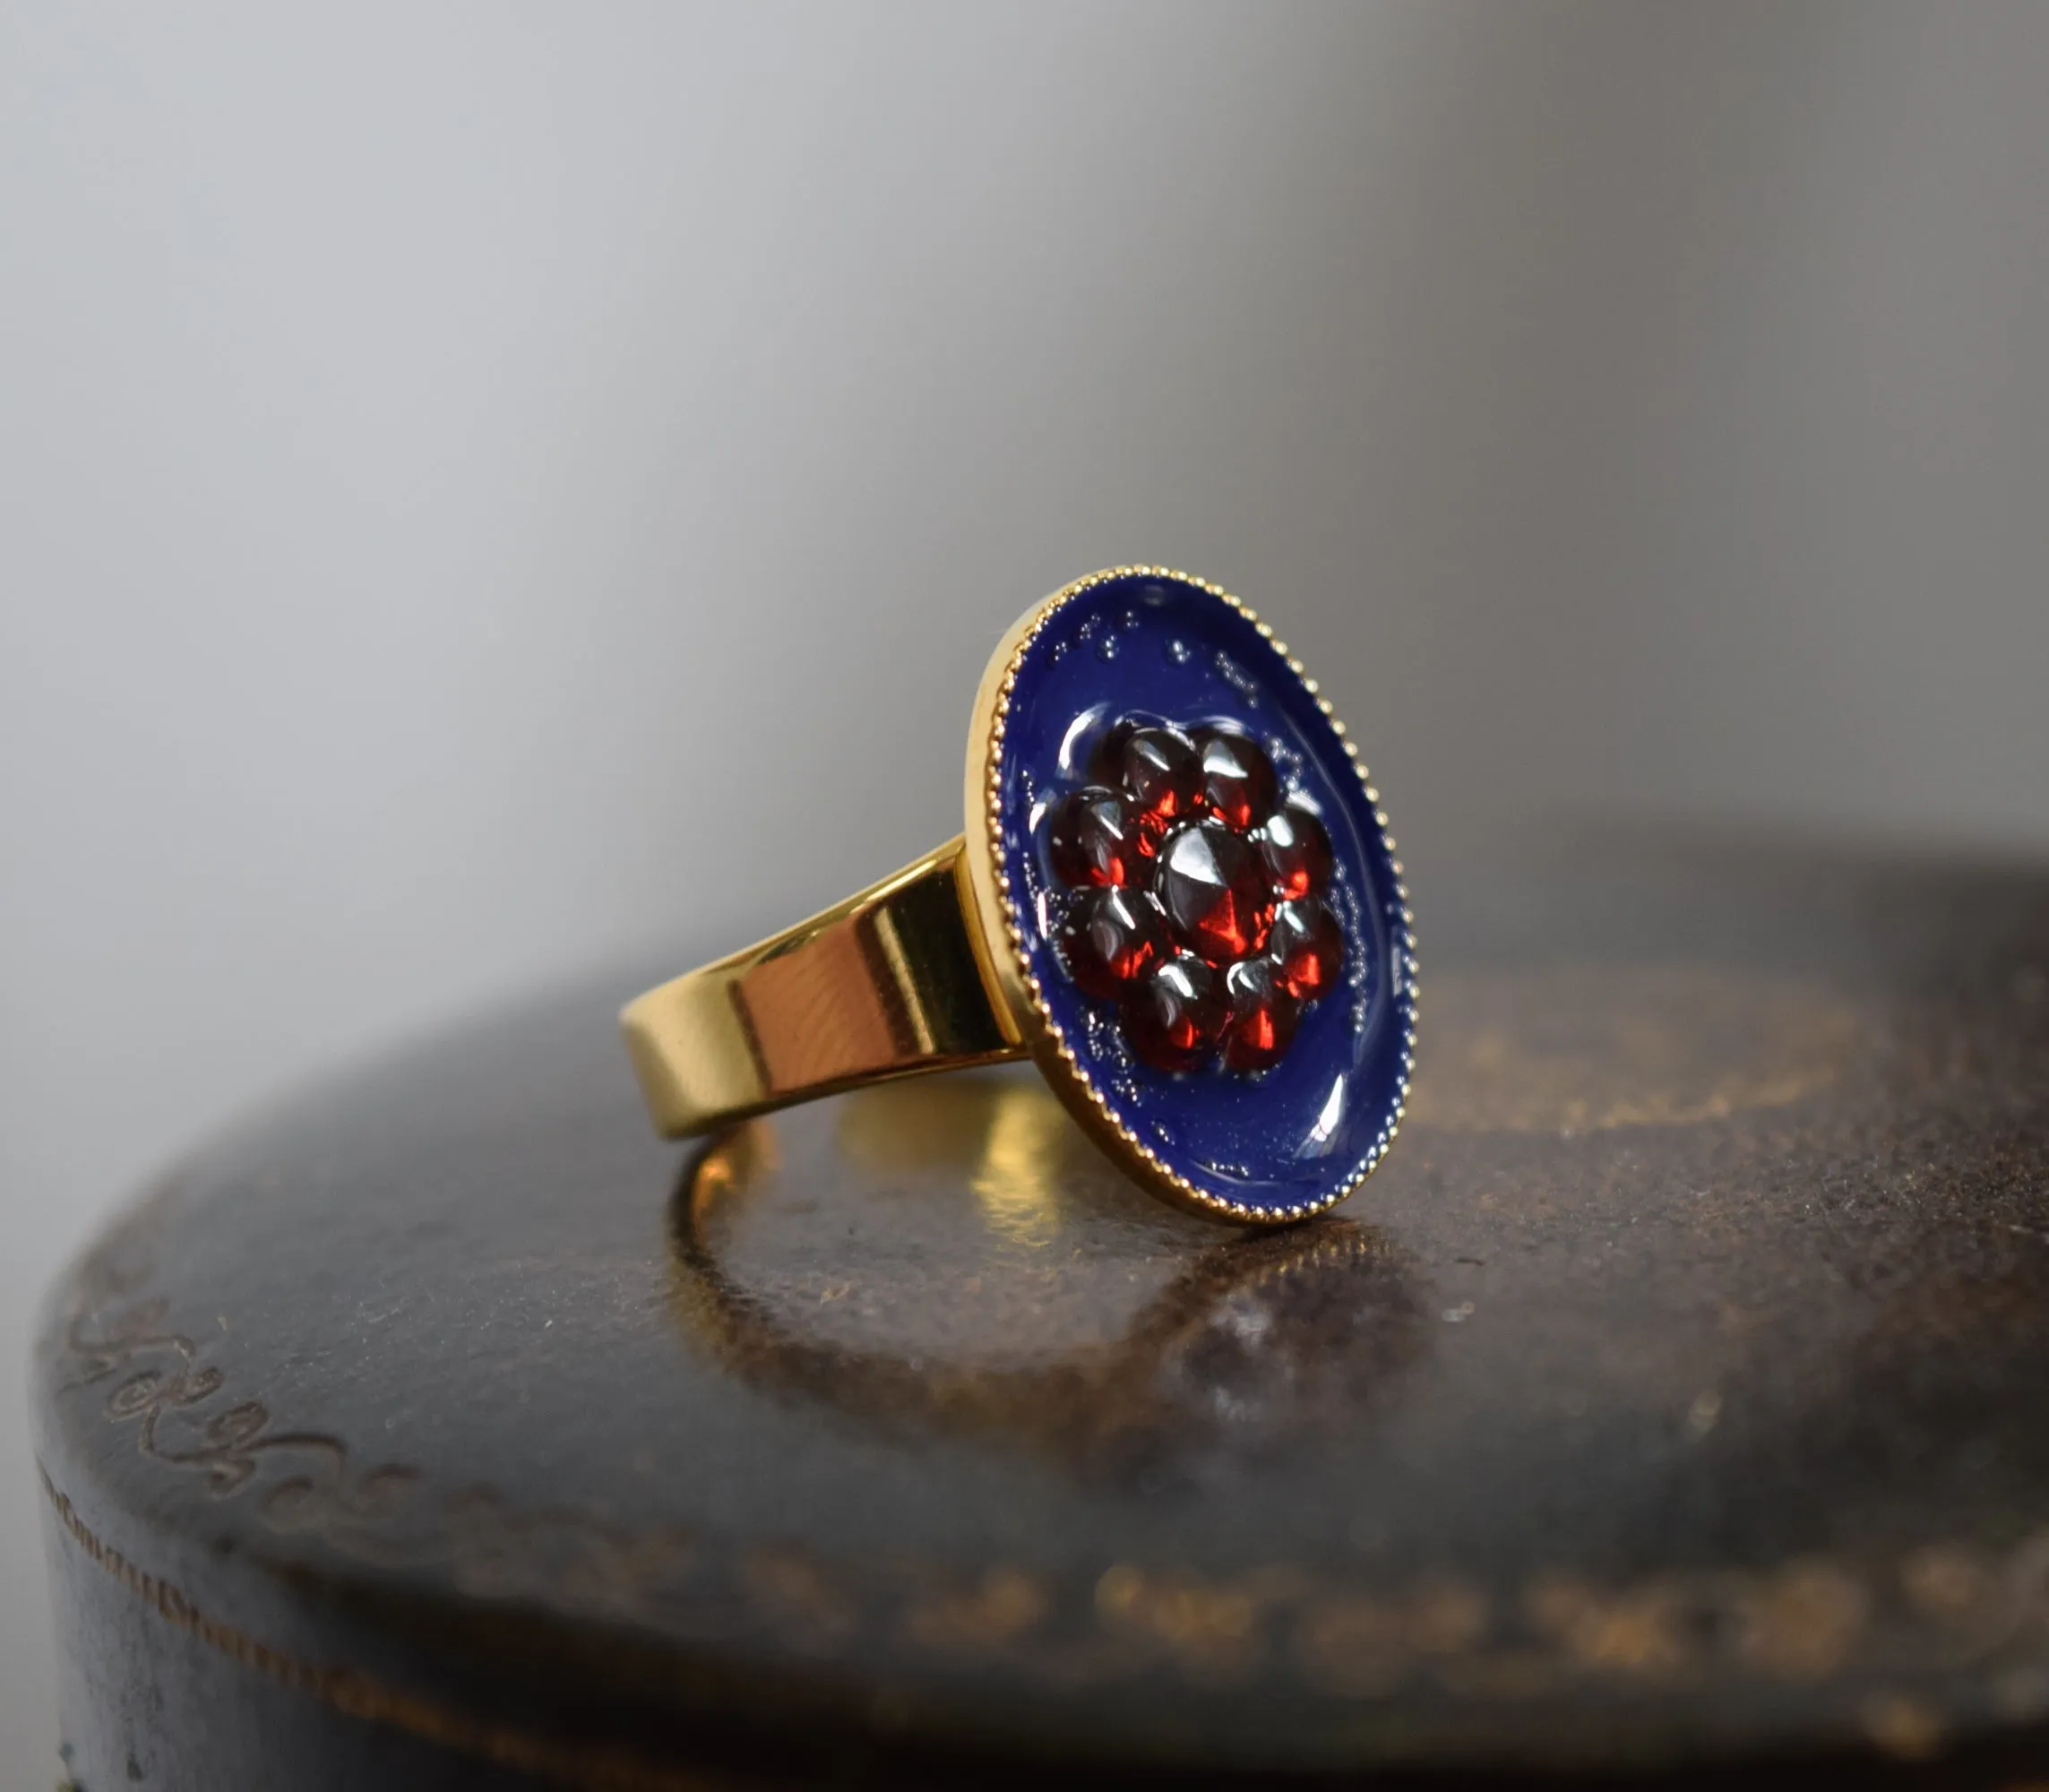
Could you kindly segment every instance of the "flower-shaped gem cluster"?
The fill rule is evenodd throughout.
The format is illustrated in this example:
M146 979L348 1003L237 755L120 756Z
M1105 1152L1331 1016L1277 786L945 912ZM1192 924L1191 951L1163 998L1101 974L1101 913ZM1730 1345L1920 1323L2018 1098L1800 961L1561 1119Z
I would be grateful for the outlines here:
M1057 878L1076 894L1060 933L1061 954L1071 978L1085 995L1116 1004L1124 1036L1141 1061L1163 1072L1192 1072L1215 1058L1227 1073L1252 1073L1278 1064L1293 1041L1302 1011L1336 986L1346 948L1339 921L1322 898L1332 871L1331 846L1320 819L1299 801L1283 800L1271 761L1249 736L1220 728L1185 729L1126 718L1107 729L1090 755L1090 782L1059 797L1046 812L1046 857Z

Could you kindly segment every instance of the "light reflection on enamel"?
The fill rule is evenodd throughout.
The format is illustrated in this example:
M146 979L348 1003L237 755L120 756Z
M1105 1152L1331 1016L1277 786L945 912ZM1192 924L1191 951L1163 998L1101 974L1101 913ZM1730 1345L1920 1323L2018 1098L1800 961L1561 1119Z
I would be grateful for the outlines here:
M1343 1116L1347 1078L1340 1073L1336 1078L1317 1121L1308 1135L1304 1145L1313 1156L1327 1153Z
M1097 704L1082 711L1075 717L1063 736L1059 748L1057 764L1063 775L1075 775L1077 762L1075 754L1079 745L1084 738L1092 737L1108 708L1107 704Z

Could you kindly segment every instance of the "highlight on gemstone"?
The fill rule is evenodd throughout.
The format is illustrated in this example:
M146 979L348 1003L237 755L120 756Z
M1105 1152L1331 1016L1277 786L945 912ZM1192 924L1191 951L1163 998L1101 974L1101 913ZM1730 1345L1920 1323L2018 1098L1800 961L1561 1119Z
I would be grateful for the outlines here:
M1191 1073L1214 1062L1228 1073L1253 1074L1284 1058L1305 1009L1336 987L1346 953L1343 928L1322 896L1333 871L1330 841L1315 813L1283 790L1270 757L1250 736L1225 728L1184 728L1128 717L1105 728L1086 762L1089 783L1060 794L1044 812L1046 862L1071 893L1058 938L1066 973L1085 995L1115 1005L1124 1038L1140 1061L1164 1073Z

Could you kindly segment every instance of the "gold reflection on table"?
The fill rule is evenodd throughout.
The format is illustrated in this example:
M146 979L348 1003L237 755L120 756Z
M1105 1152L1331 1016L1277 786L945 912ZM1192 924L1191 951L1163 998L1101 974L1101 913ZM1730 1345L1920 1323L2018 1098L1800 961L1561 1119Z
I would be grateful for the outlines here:
M1094 1157L1094 1149L1040 1081L1016 1075L959 1079L951 1086L900 1084L877 1089L845 1104L837 1132L843 1150L851 1159L878 1173L917 1176L941 1168L962 1174L991 1234L1020 1245L1043 1249L1058 1236L1066 1211L1059 1192L1073 1184L1078 1159Z
M883 1085L750 1123L713 1143L696 1160L674 1204L675 1308L693 1336L748 1382L819 1400L877 1423L995 1430L1084 1471L1134 1456L1175 1460L1356 1420L1425 1347L1421 1277L1377 1231L1339 1215L1277 1234L1221 1236L1212 1226L1145 1200L1073 1124L1035 1073L1024 1066ZM1472 1151L1505 1134L1542 1130L1597 1140L1620 1127L1706 1125L1750 1109L1789 1106L1838 1081L1862 1042L1864 1020L1824 987L1690 966L1578 964L1511 976L1450 976L1439 982L1412 1117L1422 1136Z
M881 1087L751 1123L706 1150L679 1188L673 1211L674 1308L691 1336L749 1383L816 1400L882 1426L997 1433L1078 1474L1155 1471L1256 1440L1261 1444L1356 1417L1423 1346L1418 1298L1410 1276L1373 1230L1341 1219L1277 1234L1233 1235L1143 1201L1084 1137L1034 1074L985 1072Z

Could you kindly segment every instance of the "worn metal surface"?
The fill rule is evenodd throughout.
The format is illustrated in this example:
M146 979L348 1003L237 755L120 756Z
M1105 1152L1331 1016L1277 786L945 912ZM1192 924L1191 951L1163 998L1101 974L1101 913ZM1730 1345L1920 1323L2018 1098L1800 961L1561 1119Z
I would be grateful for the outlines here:
M704 1784L698 1775L987 1774L981 1762L1154 1763L1164 1770L1723 1767L1831 1762L2000 1785L2049 1761L2049 876L1798 857L1730 844L1676 856L1609 849L1575 871L1533 855L1419 888L1433 969L1412 1118L1390 1164L1341 1215L1275 1236L1239 1236L1151 1203L1098 1158L1027 1070L969 1073L848 1096L771 1118L686 1156L649 1141L610 1019L618 984L450 1038L250 1127L170 1175L54 1295L36 1370L80 1783L244 1784L210 1754L238 1706L217 1691L204 1721L148 1692L172 1636L265 1703L433 1756L444 1783Z

